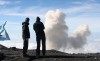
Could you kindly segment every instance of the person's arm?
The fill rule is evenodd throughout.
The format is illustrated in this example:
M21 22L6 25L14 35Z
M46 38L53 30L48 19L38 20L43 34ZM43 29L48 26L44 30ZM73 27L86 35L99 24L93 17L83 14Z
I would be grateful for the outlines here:
M42 25L42 28L45 29L44 25L41 21Z
M25 24L26 23L22 22L22 29L24 32L25 28Z
M36 23L34 23L33 26L33 30L37 31L36 30Z
M33 30L35 30L35 24L33 24Z

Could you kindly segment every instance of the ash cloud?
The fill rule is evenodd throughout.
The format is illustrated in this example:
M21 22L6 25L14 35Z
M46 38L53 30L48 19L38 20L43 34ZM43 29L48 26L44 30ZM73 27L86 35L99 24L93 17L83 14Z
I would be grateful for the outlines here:
M72 34L72 36L68 36L68 26L66 24L65 20L66 14L65 14L59 10L54 10L56 11L51 10L49 11L48 11L45 17L46 17L45 26L46 40L47 49L54 49L58 50L62 49L62 51L64 51L68 49L78 49L83 48L86 43L87 45L87 41L86 41L88 36L90 33L89 29L87 25L83 25L77 28Z
M47 48L50 49L57 49L57 50L63 47L65 47L67 42L66 43L67 38L68 34L67 36L68 27L66 25L65 20L64 20L66 15L62 12L58 10L56 11L48 11L46 15L45 29L47 41L46 40L47 44Z
M90 35L89 27L87 25L84 25L80 26L73 32L71 37L69 37L69 44L68 42L69 47L67 48L72 48L76 49L83 48L84 45L87 44L87 40L86 42L88 36Z

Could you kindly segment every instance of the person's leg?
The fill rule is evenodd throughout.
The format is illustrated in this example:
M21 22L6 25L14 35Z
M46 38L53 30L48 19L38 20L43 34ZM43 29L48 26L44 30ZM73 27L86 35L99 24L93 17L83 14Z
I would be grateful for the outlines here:
M28 38L25 42L25 50L27 54L28 46Z
M26 39L24 39L23 48L23 55L26 55L28 48L28 40Z
M23 45L22 56L23 57L25 53L25 45L24 47L25 41L24 43L25 39L26 38L22 37L23 39Z
M42 50L43 56L45 56L46 50L46 39L44 35L42 38Z
M36 39L37 43L36 55L37 56L41 55L40 54L40 39L37 35Z

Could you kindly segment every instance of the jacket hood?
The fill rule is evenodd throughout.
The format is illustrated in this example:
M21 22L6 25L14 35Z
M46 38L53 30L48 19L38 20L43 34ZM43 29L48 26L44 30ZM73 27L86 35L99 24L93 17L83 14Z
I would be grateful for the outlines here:
M25 22L23 22L22 25L29 25L29 23Z

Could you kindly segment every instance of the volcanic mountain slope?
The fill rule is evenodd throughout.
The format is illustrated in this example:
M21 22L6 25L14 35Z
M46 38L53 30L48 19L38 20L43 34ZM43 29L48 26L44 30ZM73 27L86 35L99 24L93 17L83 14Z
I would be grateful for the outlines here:
M6 49L8 48L0 44L0 49Z
M97 54L98 53L92 54L94 53L90 54L70 54L58 51L54 50L47 50L46 56L44 57L42 57L42 53L40 57L41 58L36 59L35 56L36 51L34 50L28 50L28 53L26 54L30 55L26 57L22 57L22 49L15 49L10 48L6 49L2 49L1 48L0 53L4 54L4 59L1 60L4 61L100 61L100 54L99 53Z

